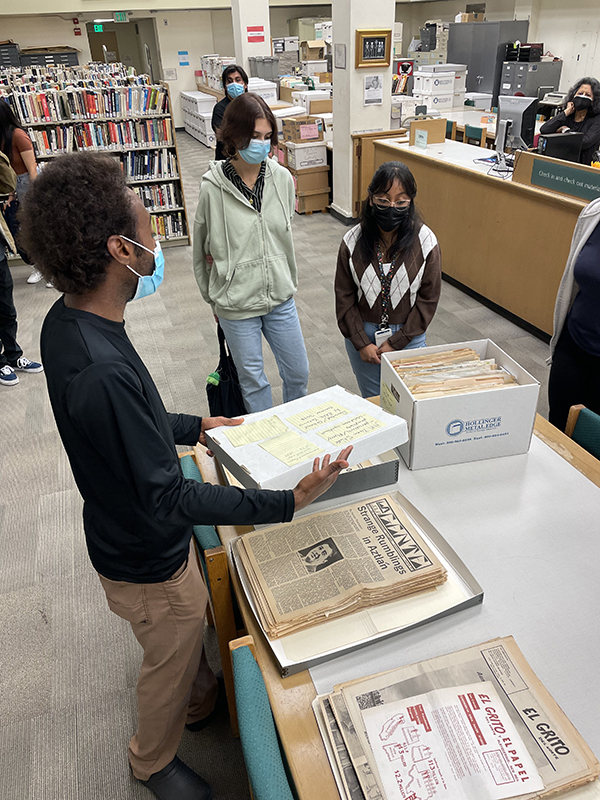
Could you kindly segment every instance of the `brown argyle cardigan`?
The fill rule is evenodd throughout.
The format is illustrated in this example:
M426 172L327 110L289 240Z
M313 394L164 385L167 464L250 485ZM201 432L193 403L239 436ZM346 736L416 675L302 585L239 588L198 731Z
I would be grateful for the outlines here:
M409 251L399 253L396 264L401 259L401 265L392 281L390 289L389 324L402 324L403 328L389 339L390 345L397 350L403 349L414 337L425 332L435 313L441 290L441 256L436 237L426 225L420 224L417 235ZM363 322L380 323L382 312L381 283L376 260L371 263L365 262L361 248L357 247L361 233L361 225L356 225L344 236L339 249L335 281L336 314L339 328L345 338L349 339L357 350L371 343L364 329Z

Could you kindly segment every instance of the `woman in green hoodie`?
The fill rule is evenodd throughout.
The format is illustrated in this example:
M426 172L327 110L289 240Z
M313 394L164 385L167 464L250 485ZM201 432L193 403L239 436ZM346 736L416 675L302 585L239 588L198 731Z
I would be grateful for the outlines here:
M194 228L194 271L202 296L211 307L224 332L237 369L245 405L249 414L272 407L271 388L264 371L262 341L263 334L274 354L283 383L283 401L287 402L307 394L308 360L293 296L297 288L297 270L294 252L291 225L295 204L293 180L289 172L268 156L277 139L277 128L273 114L263 99L251 93L245 93L231 102L226 110L219 133L227 160L211 162L209 171L203 176Z

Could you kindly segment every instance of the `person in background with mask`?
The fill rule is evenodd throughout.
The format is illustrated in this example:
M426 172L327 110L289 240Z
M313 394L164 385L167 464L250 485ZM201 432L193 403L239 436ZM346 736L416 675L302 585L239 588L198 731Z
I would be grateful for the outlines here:
M586 77L579 80L567 93L564 110L543 124L540 129L541 134L561 133L569 131L582 132L584 136L580 158L580 163L590 165L595 158L600 146L600 82L594 78Z
M211 124L217 139L215 154L215 160L222 160L226 158L220 138L220 129L226 109L231 101L248 91L248 77L246 72L241 66L235 65L230 65L224 68L222 75L222 84L225 97L214 106Z
M226 110L220 132L226 160L211 162L209 171L203 176L194 227L193 248L193 263L195 275L204 300L209 304L223 331L236 367L246 409L250 413L272 408L271 387L264 371L262 348L263 334L273 351L283 383L283 401L287 402L307 395L308 359L293 295L297 288L297 273L292 234L292 219L295 207L294 185L291 173L268 155L277 142L277 126L271 111L263 98L248 92L230 103Z
M363 398L380 394L380 366L382 353L425 346L427 329L436 311L441 289L441 254L435 235L421 220L415 208L416 183L410 170L401 162L386 162L377 169L368 188L368 197L363 203L359 223L344 236L339 249L335 279L336 314L339 328L344 337L349 359Z
M185 725L193 732L209 724L218 695L218 684L203 654L202 642L207 593L191 541L193 524L247 524L285 522L329 487L347 463L350 446L333 462L316 460L310 473L291 491L242 490L184 479L175 445L205 444L204 431L219 425L237 425L243 421L167 413L152 377L125 332L124 315L128 302L154 294L163 279L164 259L159 243L154 242L149 215L140 199L128 188L119 162L106 155L79 153L54 159L30 187L22 218L23 238L47 281L51 279L61 295L45 317L41 337L42 355L53 414L84 504L83 521L89 554L113 612L128 621L144 652L138 683L138 728L128 747L133 774L162 800L211 800L214 795L209 784L177 758L176 753Z

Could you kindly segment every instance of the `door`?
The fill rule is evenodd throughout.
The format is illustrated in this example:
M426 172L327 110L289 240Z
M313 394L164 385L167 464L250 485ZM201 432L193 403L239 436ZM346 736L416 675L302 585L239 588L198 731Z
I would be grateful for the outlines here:
M567 85L571 86L579 79L593 72L593 63L598 37L598 32L593 30L576 31L574 38L573 45L571 52L571 56L568 63L568 75L564 76L568 78Z
M111 63L120 61L120 56L116 33L113 31L95 32L89 29L90 22L88 25L88 38L92 60L105 63L105 56L103 46L107 49L107 61Z

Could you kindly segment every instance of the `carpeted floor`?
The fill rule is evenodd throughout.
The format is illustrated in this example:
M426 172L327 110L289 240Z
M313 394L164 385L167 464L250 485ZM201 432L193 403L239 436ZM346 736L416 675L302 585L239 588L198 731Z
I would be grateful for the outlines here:
M0 567L0 799L5 800L147 800L152 794L131 777L126 758L127 742L136 725L135 686L141 651L127 624L109 612L101 586L89 562L83 538L80 499L56 431L42 375L23 375L17 388L0 387L0 525L2 548ZM169 410L202 414L206 412L205 379L218 363L213 316L202 300L193 277L190 247L166 249L166 277L158 294L131 305L127 312L127 331L152 374ZM327 214L294 217L294 232L300 277L297 302L311 365L310 392L337 383L356 392L356 386L335 321L332 284L337 248L346 229ZM542 382L539 411L546 416L547 346L451 286L444 284L440 306L428 333L429 345L490 337ZM249 796L239 742L232 738L225 717L200 734L184 734L179 755L212 782L217 800L242 800ZM39 359L39 333L43 317L58 295L43 284L27 285L28 268L17 265L13 271L20 343L29 358ZM212 152L184 133L178 135L188 213L193 220L200 181ZM274 403L281 403L281 389L273 357L266 351L266 366L274 386ZM218 654L210 630L205 640L210 662L218 668Z

